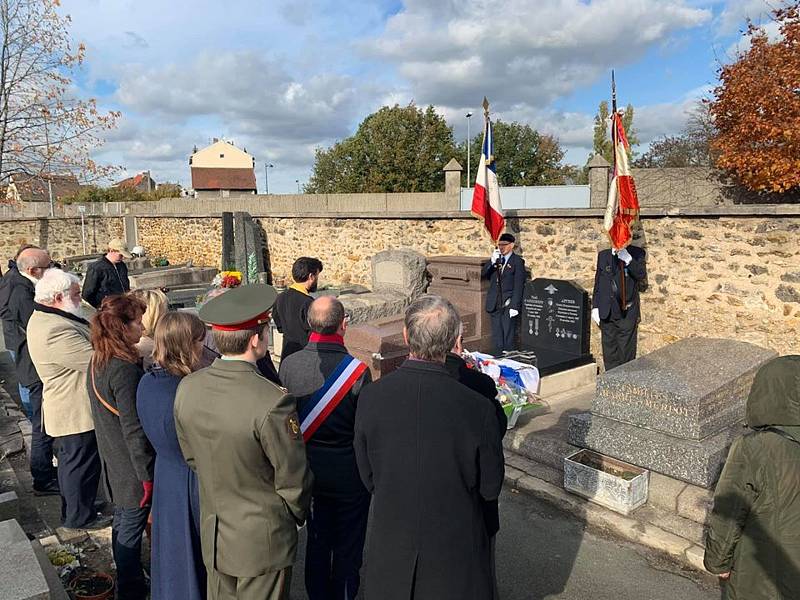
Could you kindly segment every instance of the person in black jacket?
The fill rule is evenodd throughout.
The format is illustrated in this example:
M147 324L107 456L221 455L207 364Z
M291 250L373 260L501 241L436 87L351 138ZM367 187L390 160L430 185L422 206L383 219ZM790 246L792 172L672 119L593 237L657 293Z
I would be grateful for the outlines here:
M306 547L305 574L306 589L310 600L327 600L331 598L354 600L360 587L359 571L361 567L371 497L360 480L353 450L355 416L360 393L371 380L370 372L365 365L348 354L344 342L347 320L343 304L331 295L315 299L309 308L308 317L312 332L307 346L280 362L280 377L289 392L296 397L302 427L307 424L302 419L315 407L318 394L323 400L327 397L319 389L324 388L335 397L335 389L344 394L312 434L308 428L304 433L309 464L314 477L312 492L312 509L308 522L308 539ZM352 379L347 378L341 387L330 386L343 368L352 370Z
M490 314L494 350L496 354L516 348L516 340L519 323L518 316L522 307L522 299L526 278L525 261L514 253L515 239L512 234L505 233L500 236L497 248L482 269L482 279L489 279L490 283L486 298L485 309Z
M18 327L11 318L8 312L8 304L11 288L10 283L16 280L18 272L16 262L22 252L30 248L38 249L38 246L26 244L19 248L14 258L8 260L8 269L4 275L0 279L0 318L2 322L5 348L9 351L12 361L15 362L16 358L14 348L17 343L17 337ZM18 389L22 406L29 419L33 419L28 389L18 382Z
M95 308L99 308L104 298L108 296L122 294L130 290L130 286L127 267L123 261L123 257L129 259L133 257L129 251L126 243L122 240L116 238L109 241L107 254L89 265L82 288L82 298Z
M11 348L15 357L16 374L20 384L27 389L31 408L31 424L32 428L31 441L30 468L34 493L38 495L54 495L60 493L57 481L57 472L53 465L53 438L47 435L42 424L42 403L43 385L29 354L26 329L34 308L35 285L52 263L46 250L30 248L21 252L17 259L17 269L8 274L8 300L4 313L15 329L15 335Z
M460 319L452 304L440 297L427 295L416 300L406 311L404 332L410 351L409 358L396 370L365 387L360 396L356 417L354 447L361 479L374 498L364 597L385 600L486 600L493 597L490 542L483 515L483 502L497 500L504 479L504 456L494 407L482 395L453 380L444 363L459 334Z
M605 370L612 369L636 358L638 327L641 318L639 289L646 279L646 252L641 248L632 245L622 249L605 249L598 253L592 303L592 319L600 328Z
M283 335L283 344L281 354L281 361L295 352L299 351L307 344L310 331L310 327L308 323L308 310L313 299L311 294L317 290L319 274L323 269L322 263L318 258L300 257L294 263L292 269L292 277L295 283L278 295L272 315L277 328Z
M137 411L137 388L143 372L139 364L140 358L136 347L143 330L141 319L146 308L145 303L129 295L107 297L91 321L90 332L94 352L87 379L87 385L106 491L115 508L112 529L112 551L117 570L117 599L144 600L148 593L141 561L142 536L148 519L153 489L155 454L142 428Z
M489 400L494 410L501 439L506 435L508 425L506 413L497 398L497 388L493 379L487 375L475 369L469 368L461 355L463 351L462 338L460 334L453 349L446 357L445 366L449 373L462 384L485 397ZM500 528L499 517L499 503L497 499L489 501L483 501L483 512L487 533L491 537L492 557L491 564L494 583L494 599L499 597L496 583L495 558L495 537Z

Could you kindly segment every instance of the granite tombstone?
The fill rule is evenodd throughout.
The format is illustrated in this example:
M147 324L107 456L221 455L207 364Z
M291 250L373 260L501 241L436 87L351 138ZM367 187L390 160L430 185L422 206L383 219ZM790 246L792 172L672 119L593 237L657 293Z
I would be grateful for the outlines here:
M536 354L537 367L542 375L551 374L591 363L593 359L590 353L590 304L588 294L582 287L571 281L542 278L536 278L526 284L523 296L523 308L521 316L520 349L524 351L531 351Z
M569 442L705 488L712 486L718 477L733 437L744 432L742 427L747 397L755 374L761 365L775 356L775 352L748 343L724 339L687 338L664 347L599 376L591 412L570 417Z

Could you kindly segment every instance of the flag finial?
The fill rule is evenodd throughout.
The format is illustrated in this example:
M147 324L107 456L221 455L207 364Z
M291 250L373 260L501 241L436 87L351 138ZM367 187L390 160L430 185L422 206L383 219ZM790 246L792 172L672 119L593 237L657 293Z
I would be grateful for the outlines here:
M489 103L488 98L484 97L482 105L484 109L485 116L488 118L489 112Z

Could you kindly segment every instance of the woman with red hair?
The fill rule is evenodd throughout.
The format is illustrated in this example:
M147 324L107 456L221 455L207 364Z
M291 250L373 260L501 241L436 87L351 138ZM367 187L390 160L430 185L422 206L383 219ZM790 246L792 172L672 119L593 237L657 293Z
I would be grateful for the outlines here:
M142 336L142 316L147 308L144 302L130 295L106 296L91 322L91 341L95 352L90 366L87 384L103 472L103 480L109 499L115 504L112 528L112 549L117 571L117 598L124 600L139 600L147 597L147 587L141 561L141 544L150 509L155 454L141 426L136 407L137 388L143 373L136 345Z

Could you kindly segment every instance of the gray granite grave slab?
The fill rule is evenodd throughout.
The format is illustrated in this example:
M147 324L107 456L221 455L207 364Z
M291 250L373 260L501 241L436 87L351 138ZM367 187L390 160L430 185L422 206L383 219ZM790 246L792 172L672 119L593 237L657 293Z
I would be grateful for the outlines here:
M626 423L693 440L700 440L723 430L744 419L746 399L755 374L761 365L777 355L774 351L743 342L725 339L686 338L657 350L607 372L598 378L596 394L592 406L592 414L605 416Z
M245 212L236 212L234 215L234 258L236 271L242 272L243 284L249 284L248 276L247 261L248 260L246 242L246 219L249 215Z
M7 520L0 523L0 590L0 600L37 600L50 598L50 591L39 563L29 540L16 520Z
M15 491L8 491L0 494L0 521L4 521L19 518L19 500Z
M709 488L716 482L725 460L732 440L744 430L740 427L729 428L701 440L686 439L610 419L602 416L585 413L570 417L567 440L574 445L591 449L601 453L701 487Z

